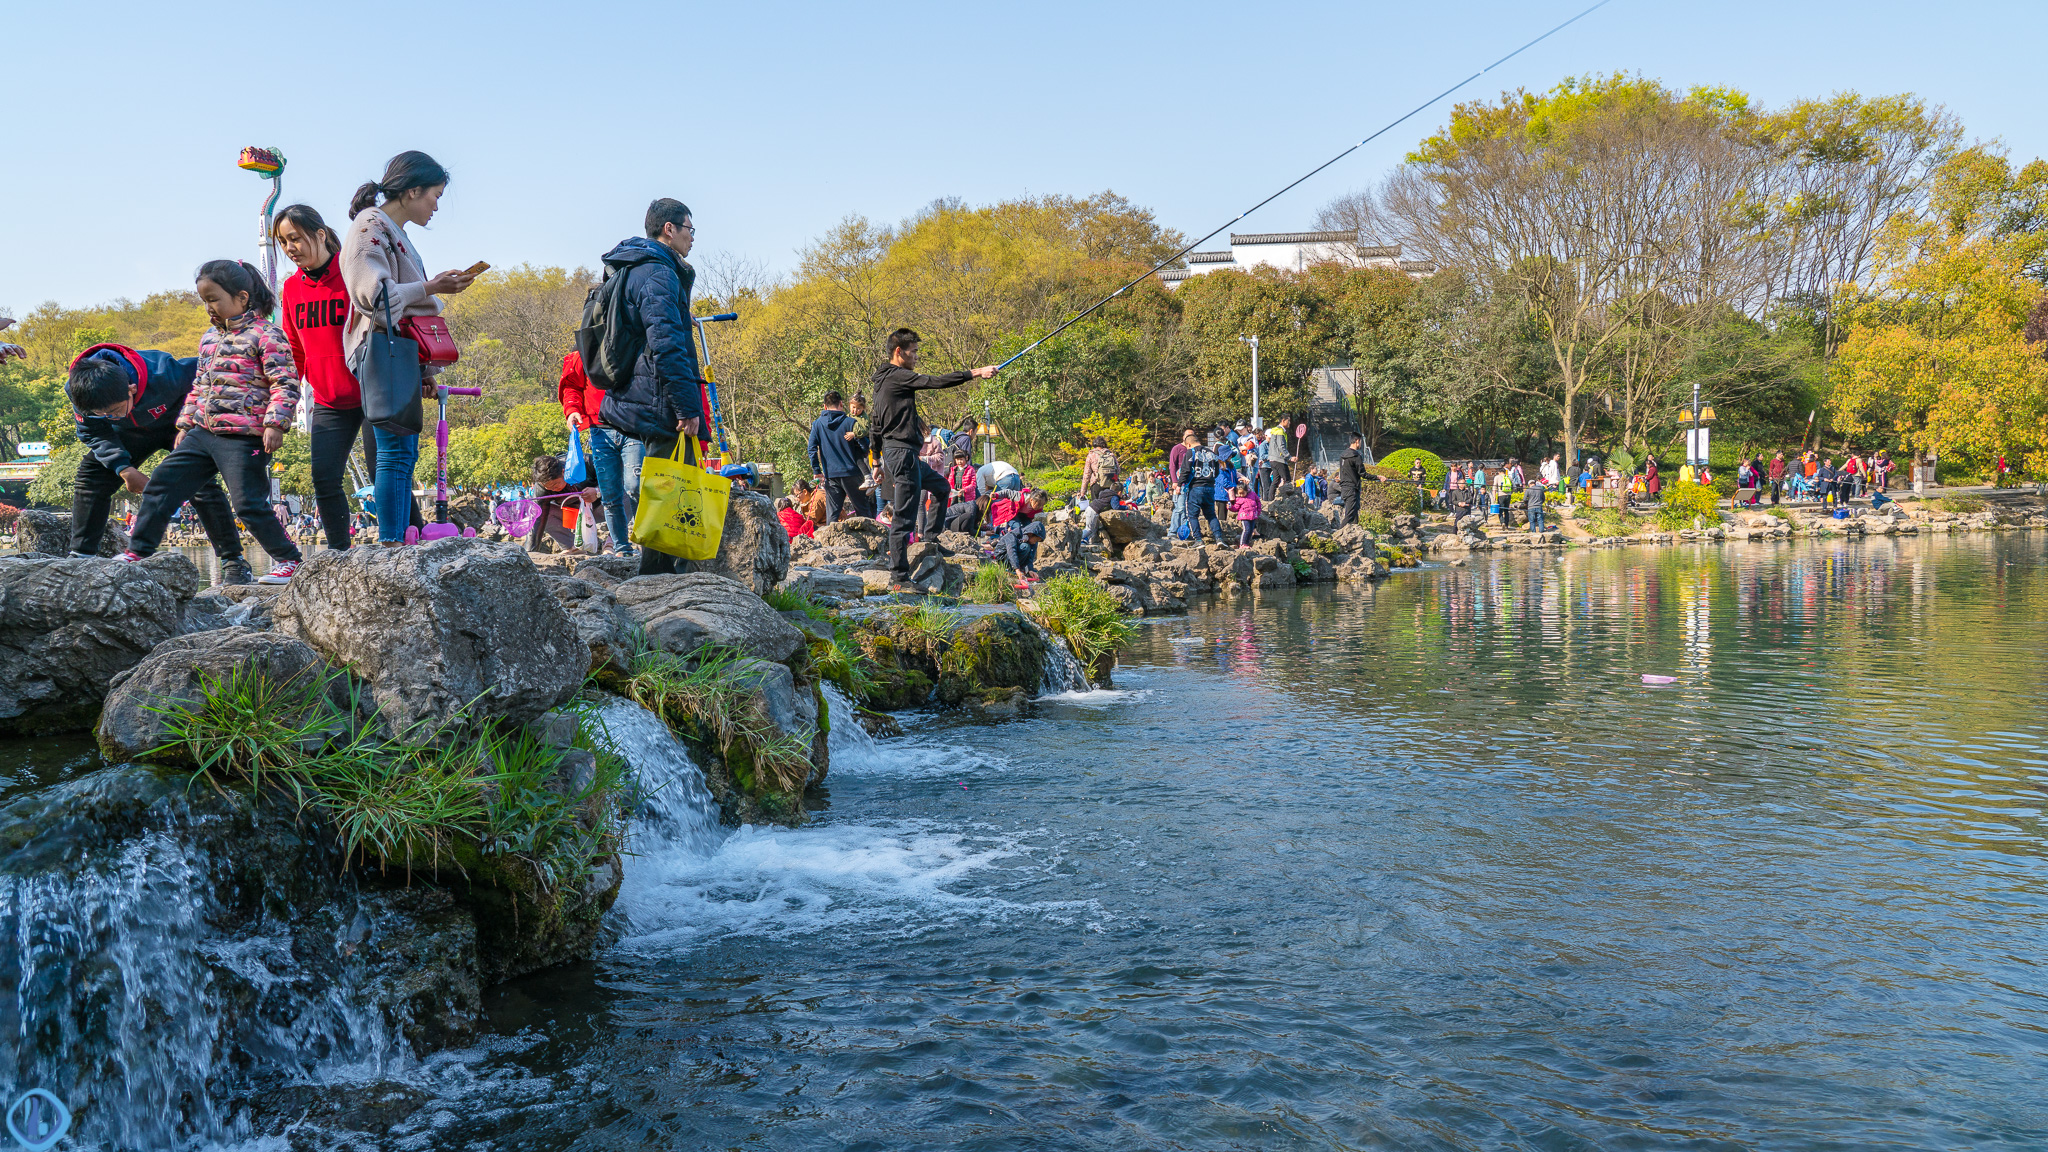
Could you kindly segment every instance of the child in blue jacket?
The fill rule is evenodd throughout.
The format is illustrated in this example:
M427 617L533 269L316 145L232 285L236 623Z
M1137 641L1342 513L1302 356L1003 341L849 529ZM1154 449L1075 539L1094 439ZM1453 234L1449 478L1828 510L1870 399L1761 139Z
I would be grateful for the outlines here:
M125 485L131 493L141 494L149 477L140 467L157 453L171 451L178 434L176 422L195 380L197 360L107 343L88 348L73 359L65 388L74 412L74 431L86 450L74 478L71 554L97 556L114 493ZM247 584L253 580L228 498L217 480L208 480L189 498L220 562L222 584Z

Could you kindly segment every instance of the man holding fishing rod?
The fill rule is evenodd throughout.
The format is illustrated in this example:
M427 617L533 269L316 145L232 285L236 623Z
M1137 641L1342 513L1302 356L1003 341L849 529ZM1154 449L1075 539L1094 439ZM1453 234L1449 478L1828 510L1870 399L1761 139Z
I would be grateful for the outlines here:
M930 492L943 505L951 494L945 480L919 458L925 431L917 409L916 392L929 389L950 389L973 379L993 378L998 367L986 366L935 377L915 372L921 336L909 328L900 328L891 333L884 345L890 361L878 367L873 376L874 390L872 432L883 444L883 467L892 495L889 546L891 592L912 592L907 554L923 492Z

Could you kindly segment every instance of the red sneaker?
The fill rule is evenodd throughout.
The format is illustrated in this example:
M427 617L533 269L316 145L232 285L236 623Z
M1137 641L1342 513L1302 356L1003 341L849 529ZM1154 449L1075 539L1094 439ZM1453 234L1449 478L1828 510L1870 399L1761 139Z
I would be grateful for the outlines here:
M300 565L300 561L286 561L279 564L268 573L258 578L257 582L262 584L277 585L287 584L295 574L297 569Z

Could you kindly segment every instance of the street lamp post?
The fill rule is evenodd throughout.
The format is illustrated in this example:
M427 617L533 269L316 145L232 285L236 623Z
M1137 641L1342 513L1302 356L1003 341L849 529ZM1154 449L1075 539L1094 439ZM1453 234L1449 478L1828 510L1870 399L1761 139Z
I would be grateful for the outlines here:
M1259 346L1260 336L1242 336L1238 339L1251 345L1252 363L1252 411L1251 420L1253 429L1262 428L1259 400Z

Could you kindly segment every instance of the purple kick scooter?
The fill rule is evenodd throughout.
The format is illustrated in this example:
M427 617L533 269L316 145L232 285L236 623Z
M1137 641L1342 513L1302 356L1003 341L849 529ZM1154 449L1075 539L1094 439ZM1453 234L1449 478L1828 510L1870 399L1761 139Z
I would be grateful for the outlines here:
M436 440L437 446L436 492L434 521L425 525L423 529L407 528L406 543L429 542L458 535L475 536L475 529L461 529L448 521L448 456L449 432L446 417L446 406L449 395L481 396L481 389L441 385L436 388L439 406Z

